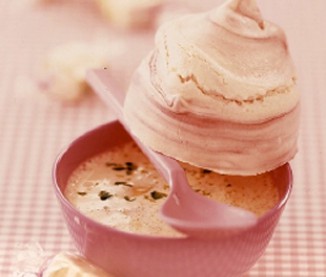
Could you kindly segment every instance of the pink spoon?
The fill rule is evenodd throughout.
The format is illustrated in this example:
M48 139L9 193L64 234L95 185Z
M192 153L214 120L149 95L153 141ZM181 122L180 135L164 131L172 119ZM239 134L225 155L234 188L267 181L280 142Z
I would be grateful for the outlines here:
M87 75L88 82L94 90L107 105L113 109L117 117L121 123L130 134L134 140L143 152L151 161L159 172L169 184L171 189L170 193L161 209L161 218L172 227L187 235L206 238L226 236L233 235L255 226L258 221L257 217L252 213L243 209L223 204L209 199L195 192L190 188L184 171L177 161L154 151L142 144L130 130L124 120L123 113L123 104L125 95L117 85L107 70L90 70Z

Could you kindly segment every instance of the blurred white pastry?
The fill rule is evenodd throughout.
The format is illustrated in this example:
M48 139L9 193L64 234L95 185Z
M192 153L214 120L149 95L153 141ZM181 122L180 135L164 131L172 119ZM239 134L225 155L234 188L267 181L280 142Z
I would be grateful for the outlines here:
M156 16L159 12L162 5L165 1L163 0L118 0L96 0L99 7L103 15L108 19L114 24L121 27L133 27L140 28L147 27L155 24Z
M74 254L64 253L60 253L53 258L43 272L41 277L114 277L110 274L92 264L82 257Z
M42 75L41 86L44 92L58 99L68 101L78 100L84 96L89 92L89 88L85 80L86 70L94 68L105 68L110 66L110 58L120 54L124 51L125 45L122 41L110 41L100 39L88 42L73 42L60 45L50 50L44 59L44 65Z

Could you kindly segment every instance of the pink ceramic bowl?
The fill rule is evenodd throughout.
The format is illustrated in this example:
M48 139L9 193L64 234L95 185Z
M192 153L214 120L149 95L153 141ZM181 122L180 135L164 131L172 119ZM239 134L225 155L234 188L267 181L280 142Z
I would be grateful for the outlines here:
M241 276L250 269L264 252L270 240L290 194L292 183L291 167L287 164L275 170L273 174L280 192L281 198L275 207L260 218L257 226L235 236L227 238L210 240L190 238L170 238L140 235L123 232L96 222L77 211L67 200L63 194L68 178L74 169L84 160L109 148L125 142L131 139L119 122L114 121L97 128L85 134L73 142L60 156L55 164L53 175L55 191L62 209L63 215L73 240L80 253L92 262L118 277L150 277L169 276L178 277L199 276L204 277L209 276L218 277Z

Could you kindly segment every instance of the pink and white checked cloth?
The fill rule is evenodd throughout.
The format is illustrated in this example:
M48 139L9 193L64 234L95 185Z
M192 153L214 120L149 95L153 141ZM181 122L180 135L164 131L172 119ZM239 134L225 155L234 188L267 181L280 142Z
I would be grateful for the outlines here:
M96 97L91 97L77 105L66 105L46 98L37 93L31 93L31 79L38 63L49 49L55 45L73 40L90 40L94 32L108 29L91 4L87 1L59 1L46 5L30 5L27 0L12 1L0 0L0 162L0 276L12 276L16 263L17 248L27 243L39 243L47 255L73 249L51 186L51 169L57 153L73 139L87 130L113 117ZM289 43L298 71L299 86L302 93L302 126L299 144L300 150L292 164L294 171L294 190L290 201L268 250L247 277L277 276L305 277L326 276L326 95L326 51L325 20L326 0L307 1L303 0L275 0L273 1L259 1L264 16L282 26L286 31Z

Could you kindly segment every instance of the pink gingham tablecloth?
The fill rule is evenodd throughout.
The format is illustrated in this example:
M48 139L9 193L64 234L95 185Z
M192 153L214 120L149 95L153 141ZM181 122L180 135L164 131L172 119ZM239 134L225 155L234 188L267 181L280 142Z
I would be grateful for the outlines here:
M51 176L52 165L58 153L72 140L89 129L107 121L113 117L101 102L94 96L74 105L66 104L51 99L33 91L32 83L38 64L51 47L74 40L90 40L96 31L103 32L109 29L108 25L103 21L90 1L52 1L52 4L36 5L26 0L0 0L0 276L13 276L17 263L17 253L27 245L38 245L47 256L74 249L64 223L53 192ZM326 21L326 0L286 0L258 1L264 16L282 26L286 31L292 55L297 67L299 84L302 95L302 125L299 143L299 152L292 164L294 172L294 188L293 193L271 243L266 252L253 269L248 273L248 277L277 276L305 277L326 276L326 94L326 37L325 33ZM217 4L222 1L211 1Z

